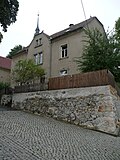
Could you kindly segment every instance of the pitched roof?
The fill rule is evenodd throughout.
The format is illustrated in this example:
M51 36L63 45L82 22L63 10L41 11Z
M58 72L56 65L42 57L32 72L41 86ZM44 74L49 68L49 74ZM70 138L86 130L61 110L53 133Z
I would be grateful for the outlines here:
M13 54L12 58L22 54L27 54L28 52L28 48L29 46L25 47L23 47L23 49L19 51L14 55Z
M3 57L0 56L0 68L11 69L11 59Z
M80 23L74 25L70 25L69 27L65 29L50 36L50 38L51 40L62 36L69 33L79 29L81 29L87 26L93 19L97 19L97 20L102 26L102 23L95 17L90 17L90 18Z

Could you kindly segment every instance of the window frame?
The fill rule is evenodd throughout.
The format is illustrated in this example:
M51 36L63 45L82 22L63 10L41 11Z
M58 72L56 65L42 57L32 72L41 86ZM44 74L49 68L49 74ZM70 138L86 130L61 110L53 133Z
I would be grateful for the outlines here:
M36 42L35 47L37 47L39 43L38 39L36 39Z
M39 45L42 45L42 38L39 38Z
M38 63L38 54L36 54L38 53L34 54L35 62L36 66Z
M39 53L39 63L40 65L43 64L43 52L39 52L38 55Z
M36 65L42 65L43 63L43 52L39 52L39 53L34 54L35 62Z
M66 44L62 45L61 46L61 53L60 58L62 59L63 58L67 58L68 56L68 45Z
M64 76L68 75L68 70L66 69L61 69L60 72L60 76ZM61 73L64 72L65 72L66 70L66 73Z
M36 39L35 43L35 47L33 48L36 48L40 46L42 46L42 38L37 38L39 39Z

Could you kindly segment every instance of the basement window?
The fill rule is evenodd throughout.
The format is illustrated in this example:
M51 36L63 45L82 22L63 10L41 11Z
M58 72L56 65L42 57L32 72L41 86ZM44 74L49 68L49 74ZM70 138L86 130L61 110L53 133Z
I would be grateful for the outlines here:
M66 69L64 69L60 71L60 75L63 76L67 75L68 73Z

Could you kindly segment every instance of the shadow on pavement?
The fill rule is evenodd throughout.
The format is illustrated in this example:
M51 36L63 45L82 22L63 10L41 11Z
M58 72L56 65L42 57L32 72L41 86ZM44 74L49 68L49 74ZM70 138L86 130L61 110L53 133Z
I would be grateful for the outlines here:
M4 106L0 106L0 111L15 111L17 109L10 108L12 107Z

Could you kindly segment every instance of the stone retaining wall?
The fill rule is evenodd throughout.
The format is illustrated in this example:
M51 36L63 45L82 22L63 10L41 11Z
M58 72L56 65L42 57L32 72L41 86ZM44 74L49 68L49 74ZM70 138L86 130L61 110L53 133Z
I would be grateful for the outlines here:
M117 112L120 111L120 100L115 89L108 85L107 86L91 87L81 88L67 89L59 90L47 91L43 91L27 93L15 94L13 95L12 106L13 108L20 109L28 111L39 114L42 114L53 117L53 118L74 124L82 126L88 128L116 135L118 135L119 130L120 126L120 114Z
M4 94L5 95L2 95L0 104L3 106L7 106L10 107L12 102L12 95L8 95Z

